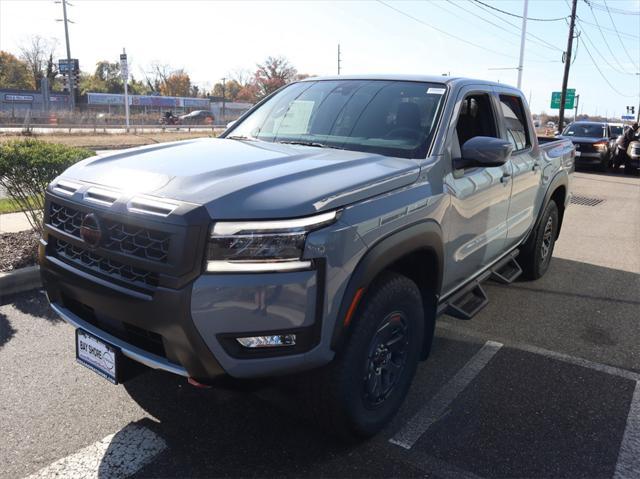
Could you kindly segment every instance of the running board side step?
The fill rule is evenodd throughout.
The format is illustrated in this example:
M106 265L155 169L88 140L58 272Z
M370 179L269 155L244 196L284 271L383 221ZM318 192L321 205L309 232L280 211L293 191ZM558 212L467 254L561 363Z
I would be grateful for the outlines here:
M488 304L488 297L485 291L481 286L481 282L488 278L491 273L487 272L454 295L441 306L441 312L450 316L460 319L467 320L471 319Z
M519 253L518 249L514 251L501 260L492 267L453 294L442 301L438 306L437 311L437 315L445 314L460 319L467 320L471 319L488 304L488 297L481 284L486 280L490 279L503 284L510 284L521 275L523 271L516 259Z
M502 284L510 284L524 272L516 260L518 252L517 250L502 261L492 269L490 279Z

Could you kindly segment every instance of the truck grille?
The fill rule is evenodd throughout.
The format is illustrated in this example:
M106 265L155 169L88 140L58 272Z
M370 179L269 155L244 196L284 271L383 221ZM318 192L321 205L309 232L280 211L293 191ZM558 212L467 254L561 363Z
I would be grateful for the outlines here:
M104 257L92 251L75 246L63 240L55 239L54 248L55 254L58 258L67 262L95 272L103 274L115 279L150 286L157 286L158 282L157 274L152 272L121 263L117 261Z
M102 222L106 228L106 237L104 241L104 248L113 251L126 254L145 259L164 263L167 261L170 243L170 234L163 232L107 220ZM51 202L49 209L49 219L51 226L70 235L80 238L80 227L86 214L78 210Z

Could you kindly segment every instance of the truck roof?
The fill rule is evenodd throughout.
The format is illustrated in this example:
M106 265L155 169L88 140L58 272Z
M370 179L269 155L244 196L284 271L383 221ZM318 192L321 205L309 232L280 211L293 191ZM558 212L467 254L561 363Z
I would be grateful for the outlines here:
M431 75L401 74L364 74L362 75L351 75L329 76L311 77L300 81L314 81L337 80L380 80L403 81L409 81L439 83L459 87L468 85L477 84L496 86L518 90L510 85L495 82L486 80L463 77L458 77Z

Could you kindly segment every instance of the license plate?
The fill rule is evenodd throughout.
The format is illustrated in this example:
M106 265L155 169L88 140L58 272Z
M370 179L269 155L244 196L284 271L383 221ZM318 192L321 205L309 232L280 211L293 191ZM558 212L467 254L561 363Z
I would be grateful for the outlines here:
M580 151L576 151L575 155L576 157L580 157L581 156L581 152Z
M120 357L120 353L119 349L105 342L91 334L81 329L76 329L76 360L81 364L90 369L109 381L114 384L118 384L118 365Z

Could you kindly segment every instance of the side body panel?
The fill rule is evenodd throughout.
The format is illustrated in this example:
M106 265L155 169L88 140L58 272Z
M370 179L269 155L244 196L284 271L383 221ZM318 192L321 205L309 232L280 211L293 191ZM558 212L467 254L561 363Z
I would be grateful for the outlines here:
M532 226L536 218L536 214L539 208L538 197L542 182L542 168L539 147L525 98L521 93L508 88L496 87L496 102L500 102L499 94L519 97L522 102L527 123L525 127L527 128L531 146L523 150L514 152L510 156L512 185L507 224L507 236L505 244L505 249L511 248L519 243ZM508 140L504 116L501 108L498 108L499 118L500 134L502 138Z
M490 263L503 252L507 233L507 219L511 186L511 165L508 161L504 166L449 171L444 177L444 186L450 197L450 206L443 223L445 239L445 266L443 284L443 292L449 291L477 271ZM462 101L467 95L475 93L492 93L492 86L472 85L460 89L455 100L456 104L450 119L446 143L447 147L441 161L450 166L456 153L453 142L457 142L455 129L459 111ZM498 118L493 104L494 118Z

